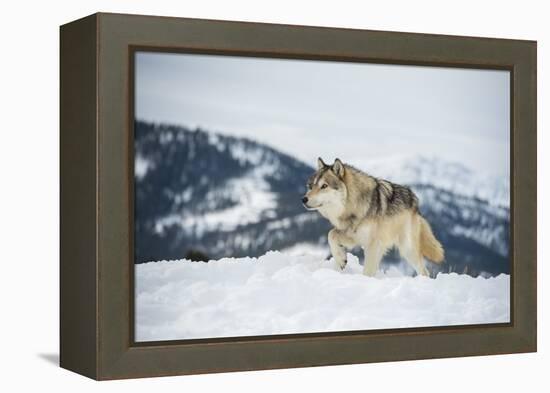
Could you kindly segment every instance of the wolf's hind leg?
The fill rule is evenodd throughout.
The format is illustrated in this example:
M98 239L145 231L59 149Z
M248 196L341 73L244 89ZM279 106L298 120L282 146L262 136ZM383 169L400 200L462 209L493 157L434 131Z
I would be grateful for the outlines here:
M380 245L376 244L371 244L364 249L365 255L363 274L371 277L375 276L379 268L380 263L386 251L386 248Z
M422 256L415 262L415 263L413 266L418 274L423 276L430 277L429 271L427 270L425 262Z
M419 251L405 250L402 255L416 271L418 275L426 276L428 277L430 276L429 272L426 267L425 261L423 257Z
M343 234L336 229L331 229L328 234L328 240L331 253L340 269L344 269L347 263L345 246L353 246L349 243L352 241L348 237Z

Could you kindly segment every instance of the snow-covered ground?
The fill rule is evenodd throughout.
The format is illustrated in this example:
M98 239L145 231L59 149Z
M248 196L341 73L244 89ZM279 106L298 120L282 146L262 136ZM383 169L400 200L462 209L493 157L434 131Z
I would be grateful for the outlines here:
M209 262L171 261L153 262L136 265L136 341L143 341L320 332L509 322L510 279L508 275L486 278L454 274L439 274L435 279L405 276L396 269L380 273L375 279L361 275L362 267L355 256L348 254L348 266L343 272L337 271L333 260L325 261L320 256L291 253L269 252L260 258L227 258Z

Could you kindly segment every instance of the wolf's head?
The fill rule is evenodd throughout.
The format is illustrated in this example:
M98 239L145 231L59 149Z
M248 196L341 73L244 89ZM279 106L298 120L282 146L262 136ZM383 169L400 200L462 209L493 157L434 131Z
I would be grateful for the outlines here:
M326 165L320 157L317 162L317 171L308 179L307 186L307 191L302 200L303 205L309 210L328 210L341 207L344 203L347 193L346 183L343 181L346 169L340 159L336 159L332 165Z

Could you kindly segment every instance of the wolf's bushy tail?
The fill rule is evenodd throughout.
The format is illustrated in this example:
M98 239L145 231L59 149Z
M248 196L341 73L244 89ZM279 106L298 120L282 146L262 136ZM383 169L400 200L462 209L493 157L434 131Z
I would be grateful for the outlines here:
M431 261L437 263L442 263L444 259L444 251L443 247L439 241L435 237L432 231L430 224L424 218L420 216L420 248L422 255L429 259Z

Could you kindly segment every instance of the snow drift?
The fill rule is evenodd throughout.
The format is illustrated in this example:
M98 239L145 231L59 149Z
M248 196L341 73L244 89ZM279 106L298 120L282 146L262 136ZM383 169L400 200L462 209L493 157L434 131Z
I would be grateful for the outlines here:
M371 278L362 275L362 267L355 256L348 254L348 267L342 272L338 271L333 260L325 261L315 255L294 255L278 252L270 252L258 258L226 258L206 263L185 260L153 262L136 265L136 341L145 341L341 331L509 322L510 277L503 274L493 278L473 277L454 273L437 275L435 279L405 276L398 269L390 269Z

